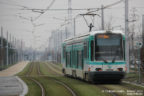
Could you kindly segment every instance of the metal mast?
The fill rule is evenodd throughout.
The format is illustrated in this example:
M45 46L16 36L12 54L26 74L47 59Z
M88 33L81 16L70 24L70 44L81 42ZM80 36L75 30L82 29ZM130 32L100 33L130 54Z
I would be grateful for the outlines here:
M3 43L3 27L1 27L1 51L0 49L1 53L2 62L1 60L2 67L3 69L4 65L4 57L3 46L4 48Z
M143 41L142 41L144 45L144 16L143 14L142 17L142 39Z
M125 48L126 52L125 50L126 61L127 67L127 71L129 74L129 30L128 26L129 22L128 17L128 0L125 0L125 31L126 41Z
M74 31L73 33L72 26L72 4L71 0L68 0L68 31L67 29L68 33L67 31L68 34L67 35L71 34L70 35L72 34L72 31L74 36ZM68 37L69 37L69 36L68 35Z
M102 15L101 20L101 27L103 31L104 29L104 6L102 4L101 9L101 17Z
M6 63L8 67L9 63L9 51L8 53L9 49L9 41L8 43L9 39L9 35L7 30L7 39L6 52Z

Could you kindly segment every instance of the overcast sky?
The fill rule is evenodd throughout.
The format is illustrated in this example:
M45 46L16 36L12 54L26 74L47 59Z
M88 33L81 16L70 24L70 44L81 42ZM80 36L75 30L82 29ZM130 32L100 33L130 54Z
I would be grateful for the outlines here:
M14 36L19 39L23 39L24 43L25 41L26 46L32 46L34 36L37 37L35 47L43 46L44 45L45 46L52 30L55 30L59 28L64 22L65 21L61 20L54 19L54 17L63 19L67 17L67 11L48 11L42 15L35 21L33 22L37 25L41 24L41 26L35 27L35 31L36 32L32 33L33 28L34 28L31 22L30 23L30 18L34 18L33 19L39 15L39 13L35 13L31 11L25 10L21 10L24 8L20 6L24 6L30 8L39 9L43 9L47 8L52 1L53 0L0 0L0 25L4 27L5 33L3 34L5 34L7 29L13 36ZM121 3L108 9L105 9L105 21L106 25L111 19L112 21L112 26L119 26L124 27L124 2ZM93 8L100 8L102 4L104 5L108 5L115 2L120 0L72 0L72 7L73 9L80 8L78 9ZM137 25L141 25L141 17L144 13L144 0L129 0L129 14L131 19L132 9L136 8L135 14L137 15L136 19L138 23ZM83 19L84 18L78 18L76 21L76 25L77 31L76 29L77 34L88 31L88 29ZM51 7L51 9L67 9L68 7L68 0L55 0L54 4ZM97 29L101 27L101 18L99 17L95 17L95 26ZM86 10L80 11L73 11L73 17L74 17L78 14L87 12ZM96 13L100 15L100 11ZM21 18L25 18L29 19L29 20L23 19Z

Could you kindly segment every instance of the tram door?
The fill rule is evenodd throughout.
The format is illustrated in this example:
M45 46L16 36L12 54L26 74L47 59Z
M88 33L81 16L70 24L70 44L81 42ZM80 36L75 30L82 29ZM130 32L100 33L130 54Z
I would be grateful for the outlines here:
M79 50L78 53L78 67L79 69L83 69L83 50Z

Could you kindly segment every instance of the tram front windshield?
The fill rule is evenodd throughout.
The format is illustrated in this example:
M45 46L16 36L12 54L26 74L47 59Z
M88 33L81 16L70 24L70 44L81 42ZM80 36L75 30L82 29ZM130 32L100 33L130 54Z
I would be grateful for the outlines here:
M95 59L99 61L103 61L106 60L104 61L115 60L113 61L118 60L123 60L123 51L122 40L122 36L119 34L97 34L95 37Z

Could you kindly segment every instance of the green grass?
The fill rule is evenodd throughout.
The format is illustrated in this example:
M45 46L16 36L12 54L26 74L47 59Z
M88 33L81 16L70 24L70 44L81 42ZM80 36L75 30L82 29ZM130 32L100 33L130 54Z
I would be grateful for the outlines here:
M104 86L106 88L113 90L118 90L116 91L123 90L126 92L122 93L115 93L118 94L121 96L127 96L126 90L127 92L128 88L129 90L132 89L140 90L144 90L143 88L134 86L135 85L130 85L130 83L127 87L126 83L124 87L124 85L115 84L117 85L112 84L96 85L83 82L82 81L69 78L63 76L59 77L55 76L56 77L52 76L55 78L62 81L72 88L78 95L79 96L107 96L111 95L107 93L102 93L103 90L99 88L101 87L99 86ZM46 74L48 73L52 73L54 74L50 69L46 70L44 68L43 72ZM128 74L127 76L131 77L135 77L137 75L133 74ZM54 66L51 64L48 65L52 67ZM44 66L46 65L41 65Z
M71 96L71 93L66 89L65 88L65 87L56 82L52 79L48 77L43 77L36 79L42 83L40 84L43 84L46 90L47 96Z
M56 73L54 73L49 69L45 67L48 65L44 64L42 65L41 66L42 70L43 68L42 73L45 74L46 74L53 77L54 78L55 78L63 82L69 86L76 92L78 96L108 96L108 94L102 93L102 90L94 85L92 84L86 83L79 80L77 80L69 78L63 76L59 77L53 75Z
M93 84L86 83L82 81L69 78L65 77L58 77L56 78L62 81L72 88L77 94L79 96L108 96L108 94L102 93L102 90L95 85Z
M125 83L123 83L124 85L128 87L137 89L138 90L143 90L144 92L144 88L138 86Z
M42 73L42 74L50 76L53 76L56 75L47 68L48 67L45 63L41 63L40 66L40 70Z
M28 85L29 89L28 87L29 91L28 94L25 96L41 96L41 90L39 86L33 81L28 78L26 78L22 77L21 79L25 81L25 83Z
M47 92L46 96L71 96L71 93L66 89L65 88L65 87L56 82L52 79L48 77L44 77L40 76L39 78L37 71L37 67L39 63L34 63L32 70L30 74L30 76L33 76L31 77L21 77L21 79L25 81L29 88L28 94L25 96L41 96L41 90L39 86L33 81L29 78L31 78L35 79L41 83L45 88L46 90L46 94ZM24 76L26 74L29 69L29 68L32 63L29 63L23 71L24 72L21 72L17 75L21 76ZM40 69L40 70L44 70L41 67L43 64L44 63L40 63ZM47 68L45 65L44 68ZM50 75L49 73L48 75Z
M132 73L127 73L124 79L126 81L134 82L137 81L139 76L137 72L130 72ZM144 81L144 74L141 74L141 79L143 83Z
M40 82L45 88L47 93L46 95L49 96L71 96L71 93L63 86L55 81L54 79L60 80L61 81L67 85L74 90L75 93L76 91L77 96L110 96L110 94L105 92L106 93L101 92L104 90L100 88L101 85L99 85L91 84L84 82L80 80L72 79L64 76L60 74L58 74L62 71L60 70L62 67L56 64L54 65L46 63L36 62L35 62L32 69L30 76ZM31 78L29 77L22 77L22 78L27 84L29 88L29 92L28 92L27 96L41 96L41 90L38 85L28 78ZM125 90L130 88L125 87L121 85L113 85L107 84L109 85L102 85L107 88L114 90L118 90L122 89ZM29 63L23 71L24 72L21 72L17 75L24 76L26 74L29 69L31 63ZM38 76L37 69L38 63L40 66L40 71L46 76ZM133 74L127 74L128 77L135 77L135 75ZM133 87L131 88L142 89L140 88L132 85L126 85ZM122 93L124 94L120 94L120 96L126 96L126 93ZM57 72L58 71L60 72ZM32 95L33 94L35 95Z
M30 76L34 76L32 77L37 76L38 76L38 73L37 68L38 62L33 62L33 66L31 71Z

